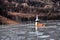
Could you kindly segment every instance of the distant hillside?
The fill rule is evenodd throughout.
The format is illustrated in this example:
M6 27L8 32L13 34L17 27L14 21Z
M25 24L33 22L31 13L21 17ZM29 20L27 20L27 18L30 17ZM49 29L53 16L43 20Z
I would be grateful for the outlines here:
M41 19L41 20L60 20L60 1L58 0L57 1L56 0L44 0L42 1L42 0L0 0L0 10L1 10L0 14L2 17L1 17L0 20L4 20L4 19L1 19L1 18L5 18L6 19L6 18L10 20L0 21L0 23L4 23L5 22L7 24L5 21L13 21L13 23L15 22L15 23L18 23L18 22L21 23L21 22L25 22L25 21L34 21L35 20L35 17L37 15L39 16L39 19ZM56 2L55 2L56 1ZM10 24L10 23L9 23Z

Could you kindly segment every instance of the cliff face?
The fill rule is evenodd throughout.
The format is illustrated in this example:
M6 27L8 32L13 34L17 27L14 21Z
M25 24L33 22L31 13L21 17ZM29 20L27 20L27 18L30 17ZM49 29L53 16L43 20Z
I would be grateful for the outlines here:
M16 22L16 23L26 21L34 21L35 20L35 16L38 15L39 17L39 19L46 20L58 20L60 17L60 1L58 0L59 1L53 0L42 0L44 1L40 0L36 1L38 0L19 0L21 1L17 0L0 0L0 4L1 2L0 7L1 13L0 11L0 16L2 16L0 19L1 21L1 18L7 18L10 20L8 21L12 21L12 20ZM55 1L56 1L56 2L55 3ZM3 20L4 19L2 19L2 20Z

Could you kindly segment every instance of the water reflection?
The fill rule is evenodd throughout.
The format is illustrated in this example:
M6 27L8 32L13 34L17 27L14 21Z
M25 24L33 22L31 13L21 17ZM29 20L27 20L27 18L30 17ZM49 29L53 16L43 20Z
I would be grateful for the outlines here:
M52 28L52 27L54 27L53 25L51 28L49 28L50 26L46 26L46 28L38 28L38 36L35 31L32 30L33 29L36 30L34 29L35 27L33 26L34 24L30 24L30 25L29 24L26 25L25 23L24 25L22 24L21 25L16 25L17 26L13 25L13 26L3 26L3 27L0 27L0 40L40 40L41 39L41 40L60 40L59 38L60 38L60 27L57 24L55 28ZM23 25L23 26L22 25ZM25 26L24 25L25 25ZM48 27L48 28L47 28Z

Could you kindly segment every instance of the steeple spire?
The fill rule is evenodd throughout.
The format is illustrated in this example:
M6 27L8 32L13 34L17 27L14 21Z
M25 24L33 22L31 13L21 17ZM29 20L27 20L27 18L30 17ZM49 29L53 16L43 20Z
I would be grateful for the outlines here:
M38 16L37 14L36 16L36 20L34 21L39 21Z

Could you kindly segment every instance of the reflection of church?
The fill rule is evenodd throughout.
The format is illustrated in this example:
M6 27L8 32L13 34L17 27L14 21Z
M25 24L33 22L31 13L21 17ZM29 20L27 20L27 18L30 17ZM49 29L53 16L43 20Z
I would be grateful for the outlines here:
M43 27L45 27L45 24L41 23L39 23L38 15L36 16L35 25L35 29L37 32L38 28Z

